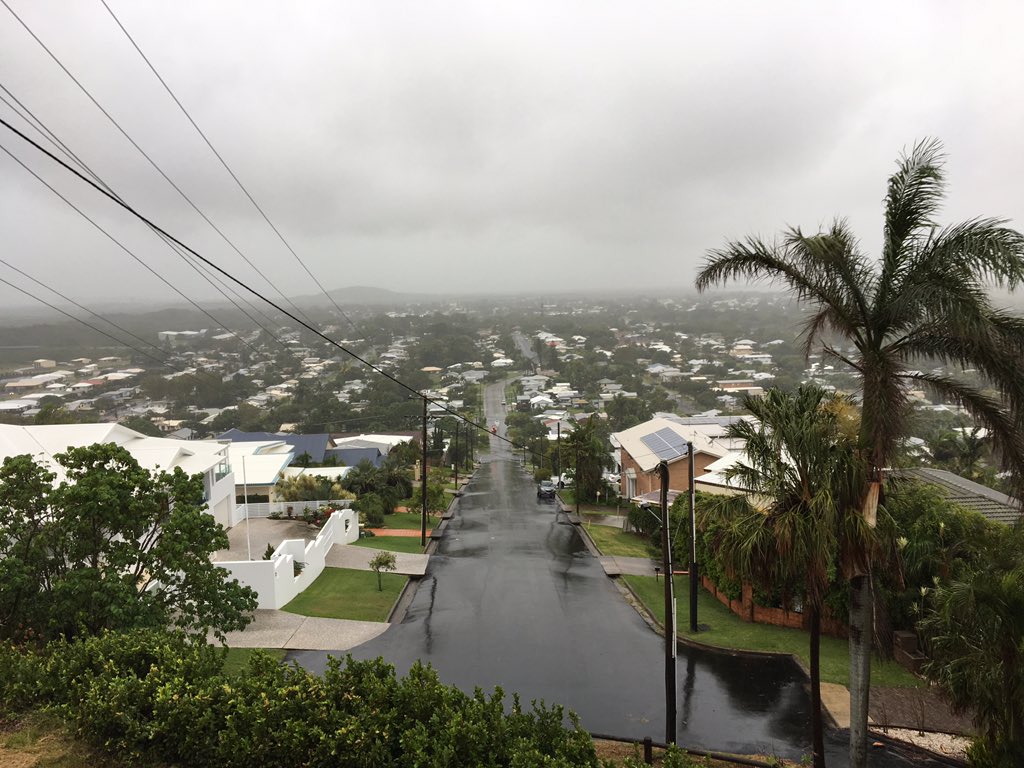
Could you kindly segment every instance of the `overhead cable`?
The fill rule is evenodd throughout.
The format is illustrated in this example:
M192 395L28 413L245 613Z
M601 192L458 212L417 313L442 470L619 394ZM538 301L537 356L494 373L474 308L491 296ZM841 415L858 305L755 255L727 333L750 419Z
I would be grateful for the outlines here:
M307 320L309 319L232 241L191 199L164 171L127 132L114 117L110 114L33 31L11 7L6 0L0 0L3 5L37 43L125 138L190 206L281 298L288 305Z
M0 116L0 125L49 158L116 205L164 236L176 243L195 257L234 283L332 346L337 348L368 368L416 396L458 419L492 435L500 441L525 450L526 446L519 446L506 437L492 433L486 426L472 420L449 408L441 402L431 398L373 364L329 337L318 328L305 320L298 317L177 238L138 211L129 204L106 190Z
M354 323L323 286L243 184L196 122L120 20L105 0L100 0L110 15L134 48L204 142L244 194L299 264L341 316L346 320L353 329L358 331Z

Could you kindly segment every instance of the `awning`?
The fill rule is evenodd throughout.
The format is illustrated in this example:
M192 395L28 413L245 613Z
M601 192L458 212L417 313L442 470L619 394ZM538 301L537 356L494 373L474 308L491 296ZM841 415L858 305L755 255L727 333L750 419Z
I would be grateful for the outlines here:
M652 505L660 505L661 490L659 489L640 495L636 496L630 499L631 503L642 505L644 502ZM677 497L683 492L669 489L667 495L668 504L671 506Z

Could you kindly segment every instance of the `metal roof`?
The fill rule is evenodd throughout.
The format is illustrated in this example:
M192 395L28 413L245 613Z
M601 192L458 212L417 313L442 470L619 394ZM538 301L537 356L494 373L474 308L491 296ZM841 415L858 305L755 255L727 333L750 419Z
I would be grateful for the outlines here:
M945 470L933 468L911 468L895 471L894 476L912 478L933 486L951 501L965 508L979 513L990 520L1011 525L1021 517L1021 508L1017 500L1009 496Z

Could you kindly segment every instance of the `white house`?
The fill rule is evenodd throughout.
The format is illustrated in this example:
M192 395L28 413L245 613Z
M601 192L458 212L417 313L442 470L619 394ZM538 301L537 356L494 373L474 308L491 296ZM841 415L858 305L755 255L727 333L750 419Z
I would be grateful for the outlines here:
M126 449L143 468L150 470L172 470L179 467L188 474L202 474L208 510L221 525L228 529L232 524L234 505L234 479L229 461L227 444L214 441L193 441L150 437L114 423L31 425L0 425L0 461L12 456L28 454L57 475L56 483L64 478L63 470L53 457L71 448L103 443L113 443Z

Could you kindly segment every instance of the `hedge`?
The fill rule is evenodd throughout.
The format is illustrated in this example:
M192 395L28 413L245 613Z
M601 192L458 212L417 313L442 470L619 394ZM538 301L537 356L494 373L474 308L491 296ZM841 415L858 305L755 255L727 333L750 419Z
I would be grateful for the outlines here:
M244 675L230 676L223 672L223 651L179 636L147 631L112 633L73 642L55 642L36 652L0 644L0 705L9 712L46 708L56 711L79 736L129 761L223 768L261 766L406 766L419 768L469 766L508 766L512 768L598 766L592 742L573 713L535 701L527 712L515 696L507 710L502 689L489 696L478 689L471 695L441 683L434 669L417 663L403 679L384 660L361 661L331 659L323 676L312 675L296 665L284 666L266 654L254 654Z

